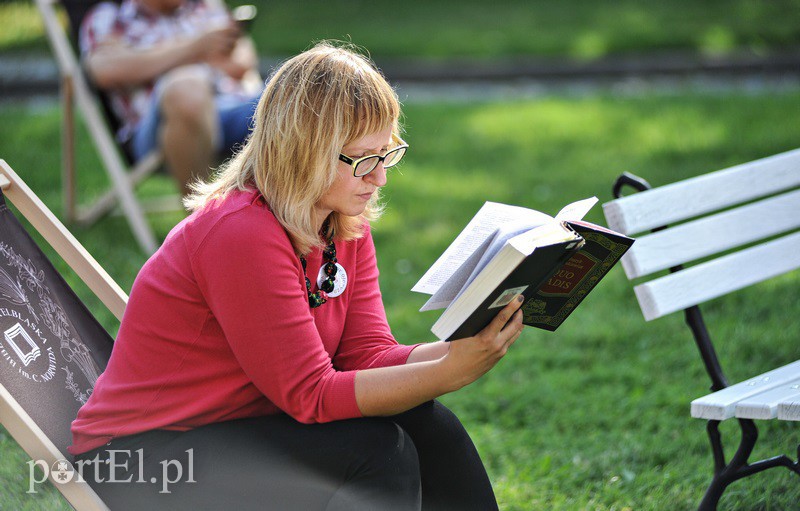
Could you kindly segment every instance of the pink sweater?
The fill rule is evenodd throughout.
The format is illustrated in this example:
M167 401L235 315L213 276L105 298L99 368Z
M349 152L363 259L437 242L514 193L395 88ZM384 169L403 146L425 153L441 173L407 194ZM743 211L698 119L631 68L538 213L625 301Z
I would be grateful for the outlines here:
M185 219L171 231L161 248L148 260L136 278L107 369L98 380L93 393L72 424L73 444L68 451L75 455L103 445L112 438L155 429L186 430L214 422L285 412L303 423L324 422L361 416L355 400L355 374L358 369L404 364L414 347L400 345L394 340L387 323L379 289L375 250L368 226L362 239L336 245L338 259L347 272L348 284L343 294L312 310L309 306L302 267L287 235L257 192L236 192ZM308 272L313 288L323 258L318 250L307 256Z

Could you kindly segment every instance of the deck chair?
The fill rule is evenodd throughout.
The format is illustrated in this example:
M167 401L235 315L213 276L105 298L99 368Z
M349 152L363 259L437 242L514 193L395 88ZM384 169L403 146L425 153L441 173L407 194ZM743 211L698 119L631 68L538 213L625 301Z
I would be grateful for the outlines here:
M58 462L69 459L65 449L71 442L70 425L80 407L88 398L99 375L105 368L112 349L112 339L76 296L12 213L4 200L8 199L109 309L117 318L121 319L128 297L6 163L0 159L0 310L0 422L33 460L41 460L49 468L48 477L72 506L80 511L108 509L91 487L73 474L65 483L67 473L59 468Z
M118 204L127 220L139 245L145 253L152 254L158 246L153 230L145 218L145 208L135 195L135 188L163 165L163 156L160 151L154 151L135 165L126 150L118 145L113 134L115 120L101 94L94 88L81 67L77 51L77 35L80 22L90 8L101 1L119 1L115 0L36 0L61 76L61 100L63 111L62 142L62 170L64 213L66 220L82 225L91 225L108 213ZM76 175L74 161L74 121L73 103L77 105L111 182L111 189L86 208L78 208L76 193ZM176 194L151 204L150 210L180 210L180 203ZM56 12L59 6L64 8L69 19L70 37L66 33Z

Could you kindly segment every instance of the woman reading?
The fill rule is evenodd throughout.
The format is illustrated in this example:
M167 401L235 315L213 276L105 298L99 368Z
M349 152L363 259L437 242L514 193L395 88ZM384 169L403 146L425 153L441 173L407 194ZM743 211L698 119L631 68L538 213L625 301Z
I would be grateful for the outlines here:
M173 229L136 278L109 364L72 426L72 454L87 466L81 473L113 509L217 509L336 510L497 509L492 488L477 451L457 417L434 399L477 380L500 360L522 331L520 301L513 301L477 336L456 341L401 345L392 337L380 296L375 251L368 223L379 215L379 191L387 182L387 172L402 159L409 147L400 137L400 107L395 92L369 60L352 50L323 43L285 62L271 76L261 97L247 144L209 183L197 184L186 203L194 212Z

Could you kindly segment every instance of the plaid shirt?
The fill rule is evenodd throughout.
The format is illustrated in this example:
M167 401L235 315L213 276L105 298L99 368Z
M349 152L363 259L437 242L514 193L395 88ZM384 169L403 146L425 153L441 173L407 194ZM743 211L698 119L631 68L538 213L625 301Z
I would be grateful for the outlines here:
M79 42L81 53L84 58L102 44L117 39L132 48L144 50L179 38L196 36L211 26L225 22L230 18L226 11L208 6L201 0L187 1L170 16L154 12L136 0L124 0L120 6L111 2L100 3L89 12L81 24ZM111 107L122 124L117 136L120 141L128 141L136 125L149 109L156 81L145 84L108 91ZM246 95L240 83L208 65L209 74L217 94Z

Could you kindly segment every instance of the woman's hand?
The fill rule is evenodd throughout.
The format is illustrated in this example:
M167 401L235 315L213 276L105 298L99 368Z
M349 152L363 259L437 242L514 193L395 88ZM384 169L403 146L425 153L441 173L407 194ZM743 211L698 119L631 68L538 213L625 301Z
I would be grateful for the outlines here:
M233 51L241 34L239 27L234 22L230 21L225 24L221 24L211 27L196 37L194 42L194 46L200 61L211 62L218 61L222 59L228 59Z
M387 416L403 412L430 400L458 389L474 381L487 372L505 355L509 347L519 336L522 330L521 298L517 298L501 310L488 326L475 336L445 343L449 348L443 357L433 360L436 354L444 350L439 343L434 343L435 348L418 362L403 365L360 370L356 373L355 382L356 401L361 412L366 416Z
M456 386L454 390L472 383L493 368L507 352L508 348L518 339L523 329L521 306L524 298L520 295L513 300L500 311L490 324L475 336L452 341L448 352L442 361L442 367L452 376L452 380Z

